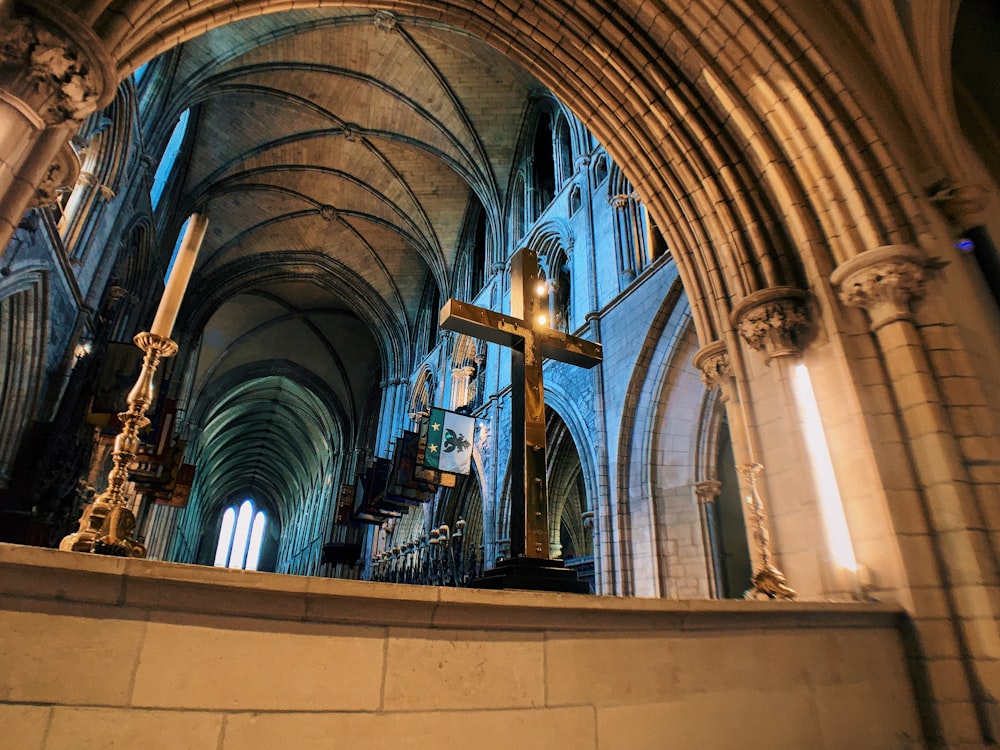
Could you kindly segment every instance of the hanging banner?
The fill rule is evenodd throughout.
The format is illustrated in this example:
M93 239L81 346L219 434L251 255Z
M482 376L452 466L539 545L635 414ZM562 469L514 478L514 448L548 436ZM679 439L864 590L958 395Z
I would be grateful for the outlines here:
M457 478L455 474L447 473L438 470L428 469L424 464L424 458L426 454L428 427L426 421L422 424L419 436L417 452L416 464L414 472L415 476L418 480L425 481L438 486L448 487L452 487L456 486Z
M471 470L472 446L476 418L438 408L432 406L427 423L427 442L423 462L425 467L455 474L469 474Z
M393 464L393 473L387 494L390 498L423 503L430 502L434 497L437 487L432 481L417 476L418 449L420 438L418 432L404 431L401 437L395 440Z

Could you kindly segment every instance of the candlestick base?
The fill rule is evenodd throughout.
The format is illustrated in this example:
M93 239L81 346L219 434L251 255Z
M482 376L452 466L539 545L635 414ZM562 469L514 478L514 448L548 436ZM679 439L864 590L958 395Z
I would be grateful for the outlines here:
M132 538L136 525L135 517L127 507L108 502L105 493L86 506L79 523L80 527L78 531L68 535L61 541L59 548L65 551L87 552L112 556L144 558L146 554L145 546Z
M788 586L785 578L781 571L773 567L767 567L760 570L755 574L751 582L751 587L744 594L743 598L748 600L777 599L784 599L791 600L796 598L797 592Z

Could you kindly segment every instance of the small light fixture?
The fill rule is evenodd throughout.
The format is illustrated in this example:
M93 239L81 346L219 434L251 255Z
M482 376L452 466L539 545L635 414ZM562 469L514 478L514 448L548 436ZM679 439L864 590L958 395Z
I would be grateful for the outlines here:
M548 290L545 282L539 281L536 287L536 294L541 297L546 295Z
M548 323L548 319L546 315L542 314L537 317L537 323L544 326Z

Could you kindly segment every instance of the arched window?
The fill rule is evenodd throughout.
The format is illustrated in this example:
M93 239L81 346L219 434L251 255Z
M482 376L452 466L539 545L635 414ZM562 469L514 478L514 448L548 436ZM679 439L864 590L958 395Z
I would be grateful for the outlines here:
M149 62L145 63L135 70L133 74L134 78L134 82L137 86L142 79L148 68Z
M257 570L266 522L265 511L256 511L252 500L246 499L237 512L236 505L226 509L223 515L219 538L214 562L214 566L251 570Z
M189 119L189 110L185 110L181 115L172 133L156 171L150 193L152 208L155 212L173 167L181 148Z
M565 117L560 114L558 117L554 135L554 148L558 182L560 186L564 185L573 177L573 162L571 137L569 125Z
M553 200L556 192L556 175L553 148L552 120L546 112L540 116L536 127L533 148L533 170L535 198L531 220L537 219Z

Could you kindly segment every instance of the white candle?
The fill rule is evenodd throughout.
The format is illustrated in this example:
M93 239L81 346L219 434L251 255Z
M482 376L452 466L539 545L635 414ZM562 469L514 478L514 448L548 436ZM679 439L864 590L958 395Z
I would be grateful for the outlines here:
M205 214L195 213L190 216L187 229L175 259L169 276L150 332L164 338L170 337L184 294L194 267L198 252L207 228L208 220Z

